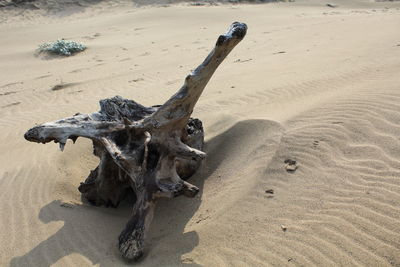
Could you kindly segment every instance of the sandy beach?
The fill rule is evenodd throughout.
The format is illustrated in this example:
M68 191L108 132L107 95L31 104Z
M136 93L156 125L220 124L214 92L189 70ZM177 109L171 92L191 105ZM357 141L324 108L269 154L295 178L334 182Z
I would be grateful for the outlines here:
M400 266L400 2L376 2L365 0L305 1L261 4L223 3L198 5L182 2L173 4L137 5L127 1L105 1L88 4L54 5L50 9L7 6L0 9L0 238L0 266L345 266ZM99 110L98 100L119 95L147 106L162 104L181 87L185 76L202 62L214 45L217 38L234 20L248 24L247 36L224 61L211 79L194 110L193 116L203 121L207 158L190 181L201 189L195 198L162 199L158 202L148 238L146 255L139 263L123 262L117 247L117 237L130 216L131 206L126 203L117 208L95 207L82 202L78 186L99 162L93 154L90 140L81 138L74 144L69 140L63 153L54 143L44 145L27 142L23 137L25 132L35 125L71 116L76 113L89 113ZM39 45L62 38L83 43L89 48L71 57L49 57L35 52ZM289 173L284 167L288 160L296 161L297 169Z

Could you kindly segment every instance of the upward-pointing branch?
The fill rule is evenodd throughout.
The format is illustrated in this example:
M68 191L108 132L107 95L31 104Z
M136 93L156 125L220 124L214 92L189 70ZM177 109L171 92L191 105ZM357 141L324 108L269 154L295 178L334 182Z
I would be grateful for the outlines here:
M246 34L247 29L247 25L243 23L234 22L225 34L219 36L214 49L210 53L201 65L198 66L191 74L186 77L184 84L178 92L174 95L154 113L145 119L143 123L145 127L158 128L174 128L178 129L184 127L193 111L193 109L204 89L213 74L220 64L238 43L243 39Z

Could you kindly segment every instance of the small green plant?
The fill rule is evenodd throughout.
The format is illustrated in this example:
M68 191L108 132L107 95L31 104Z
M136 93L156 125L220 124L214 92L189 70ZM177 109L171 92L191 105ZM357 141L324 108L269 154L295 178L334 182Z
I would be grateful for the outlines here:
M82 44L72 41L67 41L63 39L61 39L54 42L46 43L39 45L39 52L45 52L58 55L69 56L75 53L80 52L86 49L86 46Z

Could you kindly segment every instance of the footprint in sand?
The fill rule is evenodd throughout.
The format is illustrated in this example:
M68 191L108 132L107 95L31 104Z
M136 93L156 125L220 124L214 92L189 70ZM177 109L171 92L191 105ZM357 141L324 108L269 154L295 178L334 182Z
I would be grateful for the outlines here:
M92 40L102 35L100 33L96 33L91 36L84 36L82 37L83 39Z
M52 91L56 91L67 88L68 87L69 87L79 84L77 83L59 83L61 84L54 85L51 89Z
M286 159L284 162L285 164L285 168L287 172L295 172L297 170L298 166L297 162L294 160L290 159Z
M142 78L139 78L131 80L130 79L129 83L142 81L145 79Z
M243 59L245 60L239 59L235 60L234 63L242 63L247 62L252 60L252 58L248 58L250 59Z
M4 96L17 93L16 91L7 91L9 92L0 93L0 96Z
M21 104L21 102L16 102L6 105L5 105L0 108L6 108L14 106Z
M0 88L2 88L10 86L19 84L23 84L23 82L13 82L15 83L10 83L0 86Z
M313 140L313 147L314 149L317 148L318 144L319 146L319 141L315 140L314 142Z

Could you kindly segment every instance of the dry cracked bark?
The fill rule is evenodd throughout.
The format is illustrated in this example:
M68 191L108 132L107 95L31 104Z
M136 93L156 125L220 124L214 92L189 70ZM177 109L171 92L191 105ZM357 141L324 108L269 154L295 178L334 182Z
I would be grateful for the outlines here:
M119 237L119 249L124 258L136 260L142 256L144 247L144 240L151 221L156 199L160 197L175 197L181 195L193 198L200 189L184 180L195 173L206 155L202 150L204 139L204 134L201 121L190 117L194 107L206 85L217 68L234 47L244 38L248 27L244 23L235 22L230 27L228 31L219 37L214 48L203 62L191 74L186 77L184 84L177 93L162 106L145 107L133 101L118 96L100 101L100 111L89 114L77 114L71 117L33 127L25 133L25 139L32 142L45 143L53 141L59 144L62 151L68 138L74 141L79 137L85 137L93 140L94 154L100 158L100 162L98 166L78 188L84 198L94 205L103 205L116 207L127 194L133 194L136 200L133 209L132 215Z

